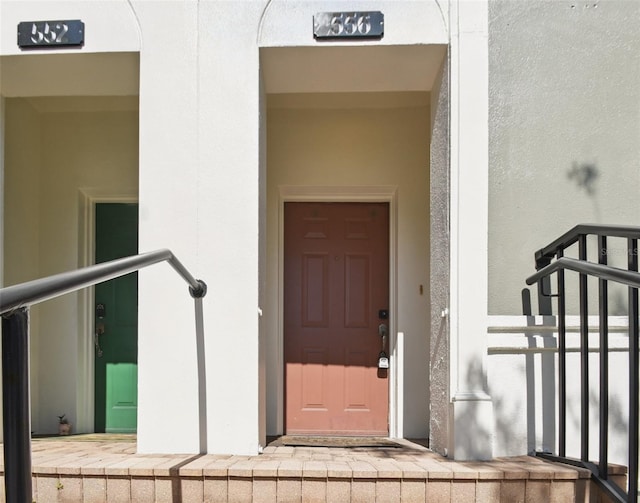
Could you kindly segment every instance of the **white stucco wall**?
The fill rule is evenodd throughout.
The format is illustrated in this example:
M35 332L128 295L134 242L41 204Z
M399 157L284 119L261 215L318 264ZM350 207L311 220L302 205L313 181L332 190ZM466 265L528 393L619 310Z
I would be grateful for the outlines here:
M579 223L639 224L640 212L637 195L640 184L640 92L640 41L634 29L640 16L640 3L621 1L593 2L517 2L496 0L489 2L489 138L489 310L488 385L495 406L496 455L513 454L539 449L556 450L557 407L553 395L557 386L557 342L554 319L535 319L523 315L522 296L526 278L534 271L533 253ZM627 465L626 454L628 359L626 325L612 316L610 379L610 461ZM579 361L574 351L568 356L568 455L579 457ZM594 355L590 358L591 392L590 458L597 459L598 364ZM610 282L610 315L626 313L626 287L618 288ZM626 268L627 255L624 242L610 243L609 263ZM570 314L578 314L577 275L567 274L567 286L572 296L566 306ZM597 283L590 281L590 313L597 314ZM576 348L577 320L570 321L569 347ZM591 350L597 349L597 320L591 319ZM538 314L537 289L531 286L532 314ZM596 261L597 244L590 239L590 260ZM557 313L557 303L552 299L553 313ZM575 248L567 254L577 256Z
M496 413L496 433L495 456L501 456L538 451L557 452L558 403L555 395L558 387L557 320L550 316L514 316L504 318L490 330L489 349L488 382ZM624 317L612 317L610 321L609 351L609 462L628 465L627 443L629 399L628 382L628 320ZM580 459L580 447L580 386L579 319L570 316L567 321L567 424L566 451L568 456ZM599 425L598 407L599 399L599 370L597 317L591 317L589 323L593 329L590 333L589 374L589 459L597 460L599 455L598 433Z
M381 45L446 44L448 37L447 30L448 18L447 13L448 3L428 0L412 0L408 1L380 0L374 4L361 0L349 1L349 11L362 11L379 10L385 14L384 38L371 44L350 41L345 43L337 42L337 45ZM320 12L345 12L345 3L340 0L318 1L320 0L292 1L287 0L265 2L258 33L258 42L261 47L318 46L313 37L311 20L314 14Z
M85 37L82 52L86 53L103 52L107 50L111 52L134 52L140 49L140 33L137 25L136 14L131 2L124 0L65 1L67 2L44 1L2 0L0 4L0 16L3 28L0 33L0 55L19 55L25 53L16 45L18 22L29 21L81 19L85 24ZM51 49L30 51L31 55L51 53ZM89 76L77 75L80 80L86 78L93 79L97 75ZM62 95L67 94L68 90L62 89ZM48 83L55 87L58 83ZM69 52L63 48L62 52ZM74 48L71 52L78 52Z
M429 398L428 394L429 322L429 260L429 156L430 118L428 93L372 93L365 101L353 95L275 95L268 110L267 132L268 162L268 299L269 354L267 362L268 377L268 433L282 433L282 400L275 400L281 393L283 367L278 322L278 286L281 281L278 265L278 247L282 237L279 230L280 192L282 186L322 187L327 186L345 186L355 188L369 186L397 186L397 219L392 225L392 231L397 237L396 263L392 264L396 284L390 288L397 291L397 312L392 312L393 324L404 336L404 360L393 365L402 365L404 381L403 395L404 403L402 430L407 437L426 438L428 431Z
M11 126L4 131L4 161L5 167L3 185L10 190L3 191L4 205L4 237L3 258L7 268L3 267L3 285L8 285L36 278L39 270L39 225L40 203L38 195L40 176L38 167L41 153L41 125L36 112L31 106L23 101L15 101L12 106L7 106L13 100L3 100L5 112L4 121ZM39 343L35 340L31 340L31 378L32 382L31 393L33 398L32 417L33 423L31 427L39 429L39 388L36 384L40 373L37 363L39 352ZM31 329L37 332L39 324L39 307L31 309ZM20 148L15 148L16 143L20 144Z
M466 392L478 384L467 382L463 367L482 358L487 346L481 336L485 331L486 235L486 2L384 1L374 7L385 12L385 36L379 41L319 43L313 39L310 20L315 12L345 9L343 2L264 1L240 2L149 2L145 0L78 2L1 2L2 95L128 95L133 87L139 91L139 142L140 250L170 247L189 269L209 283L209 294L202 303L202 318L196 321L192 302L183 283L170 269L159 267L140 273L139 344L139 451L196 452L202 449L197 403L198 380L195 365L195 326L203 323L207 366L206 389L207 449L211 452L255 453L264 441L260 412L259 320L261 269L260 251L265 249L264 193L264 129L260 99L262 92L394 92L429 91L441 66L445 45L451 44L452 137L450 146L454 188L452 234L456 239L451 258L454 284L450 298L454 338L458 345L452 349L453 387ZM128 69L124 82L116 71L108 78L67 78L66 82L32 79L23 91L13 78L30 61L35 69L59 52L61 67L95 52L101 60L117 53L116 69L133 62L127 55L139 51L139 74ZM88 30L83 49L22 52L15 46L15 26L21 20L82 18ZM412 297L415 288L412 268L398 274L398 307L419 309L427 295L417 300ZM424 434L425 400L414 410L406 400L404 434ZM417 356L407 356L406 392L410 397L429 393L415 373ZM399 192L398 211L413 215L425 210L417 196L405 199ZM318 80L300 61L328 67L335 56L344 72L324 72ZM406 323L407 355L418 332L416 318L399 316L398 323ZM407 237L416 221L401 219L398 234ZM424 135L424 173L428 175L428 134ZM287 69L274 56L291 55L284 49L294 49ZM425 233L412 251L428 249ZM182 435L174 435L174 423L188 424ZM354 1L350 9L370 9L372 5ZM361 183L359 179L345 173L342 182ZM399 242L398 253L412 253L404 248L405 238ZM380 72L372 74L369 64L379 64ZM298 183L318 183L311 172L307 180ZM480 288L480 295L472 294L468 284ZM470 251L468 243L481 247L480 253ZM422 257L426 271L429 257L427 252ZM424 114L428 132L429 111Z
M188 268L195 267L198 249L197 185L198 181L198 79L197 52L193 50L197 45L197 4L167 1L159 10L153 2L135 2L134 6L139 22L144 49L140 59L140 166L139 170L140 212L139 246L142 251L169 247ZM183 281L168 266L141 271L139 277L139 380L138 449L142 452L199 452L194 304ZM184 435L174 435L168 416L188 426ZM183 36L168 40L166 36L169 26L178 27ZM210 286L212 280L203 274Z
M448 44L446 136L451 178L447 232L451 232L451 290L442 289L432 315L449 308L450 317L441 320L451 343L432 370L441 371L438 420L453 422L441 428L473 445L489 414L474 411L464 423L467 400L485 408L483 369L487 367L497 425L514 424L513 437L496 436L496 453L517 454L539 442L530 427L542 406L529 410L521 404L528 369L518 351L506 356L504 348L523 347L522 329L500 330L505 316L521 314L521 290L532 269L532 252L578 222L637 223L638 217L640 110L640 39L635 35L640 4L626 1L488 2L384 1L375 5L385 13L385 37L379 41L320 44L312 38L310 18L317 11L344 10L344 2L287 1L213 2L84 1L44 2L0 0L0 94L3 98L50 96L37 102L5 100L5 267L4 284L78 266L78 188L92 186L132 191L140 183L140 249L168 247L210 288L202 310L207 364L207 449L211 452L255 453L265 434L279 430L273 315L273 188L278 184L398 184L398 220L398 252L410 267L398 271L398 331L405 333L406 354L404 434L423 435L427 395L424 370L417 356L429 346L418 334L427 329L426 297L415 296L415 276L428 274L427 233L414 242L407 236L426 224L417 217L426 210L414 184L387 170L403 156L390 155L414 130L378 152L364 148L368 135L395 135L414 120L425 131L420 107L372 108L367 92L429 91L435 80ZM140 451L195 452L199 450L194 308L183 283L170 269L160 266L140 274ZM59 361L81 361L77 302L60 299L34 316L33 367L34 429L52 430L56 415L73 408L80 388L75 372L59 370ZM88 30L83 49L20 51L15 42L18 21L81 17ZM359 148L377 170L327 170L319 137L341 144L336 125L356 127ZM274 107L264 122L265 93L357 93L358 105L310 106L310 96L296 97L302 107ZM410 141L412 173L428 176L428 133ZM139 129L134 112L110 100L108 106L79 96L134 96L140 94ZM305 151L280 153L280 145L296 140L305 143ZM460 414L444 409L458 392ZM183 435L173 435L175 421L190 425ZM370 3L350 2L350 9L370 9ZM588 173L597 175L590 184L580 183ZM277 178L267 186L265 171ZM26 176L31 183L13 191ZM489 446L493 429L483 432ZM419 397L418 408L405 398ZM78 424L88 426L86 411ZM260 337L266 351L260 359Z
M637 195L640 183L640 40L635 30L640 16L640 3L622 0L602 1L521 2L494 0L489 3L490 154L489 297L489 312L493 315L522 315L520 290L525 287L524 279L534 271L533 253L579 223L639 224L640 205ZM585 186L585 178L590 172L592 177Z
M263 155L260 149L262 131L259 50L256 44L257 31L264 6L263 2L229 3L212 2L200 12L200 106L209 113L199 115L199 160L200 168L198 186L198 269L211 287L205 315L207 335L209 426L209 452L255 453L266 440L260 433L259 331L260 236L264 231L260 224L261 199L265 187ZM221 366L212 363L225 361Z

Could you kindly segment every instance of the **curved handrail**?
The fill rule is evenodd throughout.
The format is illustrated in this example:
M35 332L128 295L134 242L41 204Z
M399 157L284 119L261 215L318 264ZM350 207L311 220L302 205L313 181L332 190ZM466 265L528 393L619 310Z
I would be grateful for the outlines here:
M0 315L21 307L25 307L91 286L95 284L122 276L143 268L166 260L189 285L190 294L195 298L202 298L206 293L207 287L204 281L195 279L169 249L162 249L154 251L118 259L71 271L66 272L0 289Z
M5 478L5 495L8 502L31 501L31 464L29 420L28 325L28 306L128 274L158 262L167 261L189 285L191 297L202 298L208 289L203 281L195 279L169 249L155 251L126 257L0 289L0 314L4 315L2 322L2 352L3 400ZM197 353L199 378L204 376L204 359L200 348ZM205 392L199 390L200 417L206 411ZM197 344L202 348L202 341L198 340Z
M577 242L581 235L605 235L611 237L634 238L640 238L640 227L636 226L622 225L596 224L579 224L574 227L546 246L535 252L535 257L536 267L540 268L548 265L552 259L560 249L564 249Z
M562 269L572 270L576 272L590 275L605 280L609 280L621 283L631 287L640 288L640 273L633 271L621 269L614 267L570 258L566 257L562 257L541 269L526 279L526 284L531 285L552 274Z

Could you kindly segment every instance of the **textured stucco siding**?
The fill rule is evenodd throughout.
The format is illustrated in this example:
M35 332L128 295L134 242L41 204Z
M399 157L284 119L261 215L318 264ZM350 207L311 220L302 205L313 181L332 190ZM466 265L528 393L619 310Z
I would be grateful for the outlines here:
M637 29L640 18L640 2L622 0L596 1L532 1L494 0L489 3L489 307L489 315L522 315L521 296L525 278L533 272L533 252L578 223L639 224L640 202L637 196L640 183L640 42Z

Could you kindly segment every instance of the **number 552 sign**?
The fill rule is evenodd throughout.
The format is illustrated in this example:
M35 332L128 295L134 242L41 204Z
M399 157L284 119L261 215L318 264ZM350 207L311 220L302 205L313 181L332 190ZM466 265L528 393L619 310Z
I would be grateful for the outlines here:
M79 20L60 20L56 21L40 21L20 22L18 26L18 46L21 48L35 48L68 46L80 46L84 44L84 23Z
M384 30L384 16L382 12L376 11L368 12L348 12L326 13L317 13L314 17L314 38L379 38L383 36Z

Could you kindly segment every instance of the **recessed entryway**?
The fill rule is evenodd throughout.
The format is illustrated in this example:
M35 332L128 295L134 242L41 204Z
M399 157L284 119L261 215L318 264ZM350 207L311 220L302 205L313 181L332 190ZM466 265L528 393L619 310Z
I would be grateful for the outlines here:
M285 349L284 344L286 303L282 289L286 264L283 251L286 234L283 213L287 202L387 203L390 210L389 233L389 307L388 435L394 437L410 435L414 438L428 437L429 396L429 334L430 178L429 174L430 136L430 116L429 93L354 93L274 95L268 97L267 120L267 279L263 319L267 382L267 434L284 434L286 420Z
M138 117L139 55L133 52L92 54L73 52L4 56L0 58L4 144L4 223L4 286L91 265L94 261L93 204L97 202L136 201L138 192L139 122ZM58 415L64 414L73 424L73 433L94 431L94 305L90 289L48 301L31 309L31 395L32 429L36 435L57 432Z
M431 316L430 309L431 281L430 265L431 249L431 135L434 125L432 90L439 87L447 54L447 45L392 45L370 44L344 46L321 44L313 46L285 47L261 47L260 52L265 111L263 147L266 157L266 250L264 302L261 306L265 377L266 432L269 436L291 432L290 394L300 393L291 388L290 360L287 354L287 271L285 208L289 202L320 203L381 203L389 206L389 317L387 397L388 424L380 428L389 437L428 438L430 408L429 381ZM303 390L305 381L318 383L326 367L312 360L322 361L322 352L307 350L307 377L299 364L296 386ZM306 404L297 396L295 408L320 409L324 399L314 398ZM328 431L358 431L333 425ZM317 394L327 393L319 386L310 389ZM311 430L303 425L299 431ZM313 415L308 409L303 415Z

